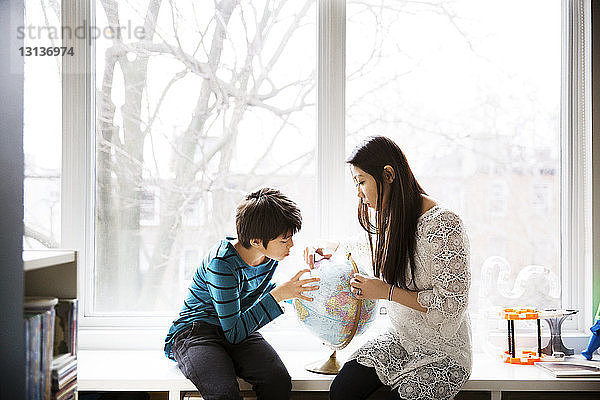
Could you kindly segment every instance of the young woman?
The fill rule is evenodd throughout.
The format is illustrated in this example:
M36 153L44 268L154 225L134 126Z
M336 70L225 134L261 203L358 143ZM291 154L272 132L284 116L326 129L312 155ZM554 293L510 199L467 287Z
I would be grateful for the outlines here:
M374 277L356 274L350 283L354 294L361 299L384 299L389 301L387 308L391 323L391 329L365 344L351 356L333 382L330 389L330 399L365 399L383 385L392 389L390 399L448 399L453 397L468 378L471 370L471 342L470 323L466 312L470 282L468 239L460 218L428 197L415 178L401 149L389 138L375 135L356 148L348 160L359 197L358 220L367 233ZM306 261L314 268L314 254L306 250ZM317 249L316 253L323 254L323 249Z

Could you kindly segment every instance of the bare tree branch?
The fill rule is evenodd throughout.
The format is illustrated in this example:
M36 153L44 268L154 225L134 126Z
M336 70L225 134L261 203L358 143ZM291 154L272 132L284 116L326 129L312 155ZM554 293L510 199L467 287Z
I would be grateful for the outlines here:
M43 233L40 231L33 228L29 225L25 223L24 230L24 236L34 239L48 248L59 248L60 244L52 237Z

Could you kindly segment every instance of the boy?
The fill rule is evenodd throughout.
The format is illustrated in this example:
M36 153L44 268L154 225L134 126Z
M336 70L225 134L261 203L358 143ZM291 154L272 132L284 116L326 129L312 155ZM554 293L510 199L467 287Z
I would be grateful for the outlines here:
M287 399L291 390L291 379L282 361L274 350L263 338L257 330L283 313L277 302L293 298L300 298L310 301L302 292L318 289L318 286L303 286L319 279L299 279L309 269L301 270L290 280L277 287L271 280L279 261L288 256L293 243L292 237L301 227L301 214L295 203L276 189L264 188L247 195L237 208L236 215L237 240L228 237L215 245L196 270L186 298L178 319L173 322L165 341L165 355L177 362L184 375L194 383L204 399L240 399L237 376L251 383L259 399Z

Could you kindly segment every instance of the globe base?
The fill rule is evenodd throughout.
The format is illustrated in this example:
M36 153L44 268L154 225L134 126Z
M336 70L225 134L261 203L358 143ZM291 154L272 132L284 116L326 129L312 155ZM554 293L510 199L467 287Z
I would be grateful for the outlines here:
M306 365L305 369L311 372L322 374L331 375L336 375L340 370L342 366L337 359L335 350L331 355L325 362L321 361L316 362Z

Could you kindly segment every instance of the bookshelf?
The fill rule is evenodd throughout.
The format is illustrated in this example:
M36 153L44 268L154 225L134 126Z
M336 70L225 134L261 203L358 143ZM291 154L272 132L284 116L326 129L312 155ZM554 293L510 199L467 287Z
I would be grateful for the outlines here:
M60 299L77 299L77 252L73 250L60 250L50 249L48 250L26 250L22 253L24 276L24 296L54 297ZM59 354L54 353L53 369L56 362L57 371L51 373L62 374L61 370L66 371L64 381L61 375L57 375L58 385L56 391L61 390L50 397L41 397L43 398L78 399L77 389L72 395L60 395L65 391L73 391L72 387L77 385L77 369L76 365L77 351L76 338L75 341L67 340L70 344L66 353L59 362L56 358ZM57 325L60 304L55 307L57 318L55 329L59 329ZM69 314L76 318L77 309L73 307L74 313ZM76 333L71 333L71 338L76 337ZM67 374L70 374L70 378L66 378ZM77 326L74 322L71 326ZM73 353L69 350L73 348ZM73 383L73 375L75 380Z
M25 276L25 286L24 290L25 296L51 296L61 298L77 298L77 255L75 251L71 250L25 250L23 253L23 261Z

